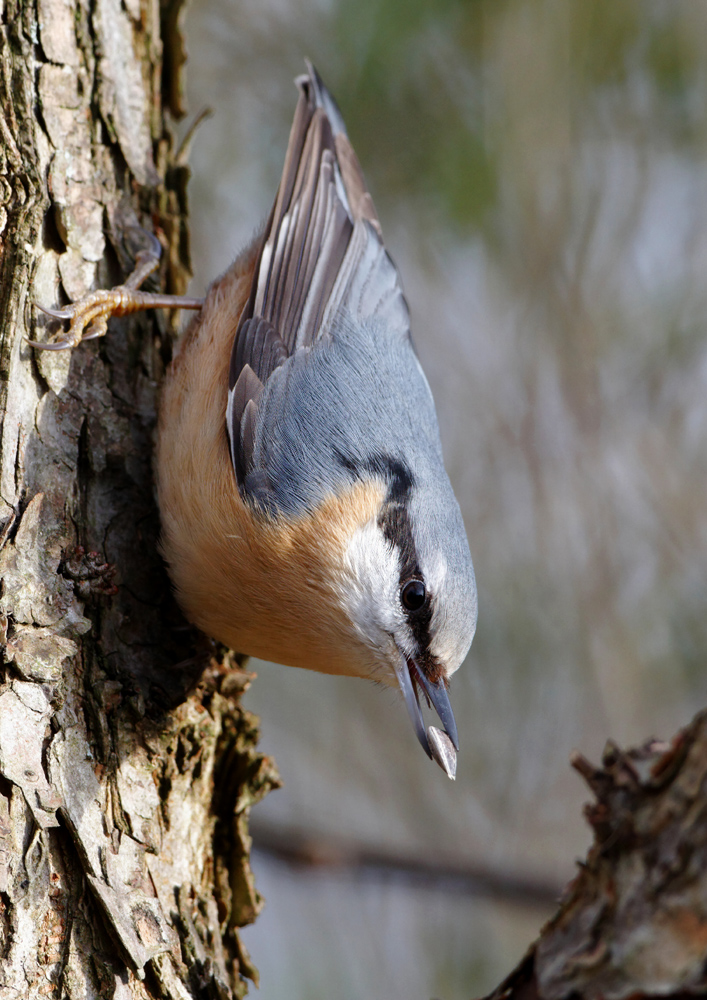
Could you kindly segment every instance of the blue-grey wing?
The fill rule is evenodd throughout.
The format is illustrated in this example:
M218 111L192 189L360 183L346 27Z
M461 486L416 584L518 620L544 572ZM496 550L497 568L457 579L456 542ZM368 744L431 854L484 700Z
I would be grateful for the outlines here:
M247 495L273 513L294 517L316 507L325 499L359 479L379 478L391 493L424 489L426 485L449 482L444 472L433 399L408 337L392 337L385 324L376 318L363 322L344 311L334 321L326 339L292 356L272 374L263 391L254 428L251 466L244 483Z
M409 317L398 274L383 245L375 209L336 105L311 65L308 74L298 79L300 93L277 197L264 232L249 297L235 335L230 367L227 424L236 479L244 496L262 503L267 493L268 471L256 457L256 434L267 383L282 366L298 370L310 351L323 352L331 346L333 330L344 315L359 326L375 319L381 337L409 341ZM268 506L278 505L273 495Z

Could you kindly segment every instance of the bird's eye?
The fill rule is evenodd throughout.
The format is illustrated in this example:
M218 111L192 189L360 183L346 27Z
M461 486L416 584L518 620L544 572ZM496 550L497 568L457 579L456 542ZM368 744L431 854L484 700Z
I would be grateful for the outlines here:
M405 608L411 611L417 611L422 607L426 599L426 591L425 584L420 580L414 579L407 582L401 589L401 600Z

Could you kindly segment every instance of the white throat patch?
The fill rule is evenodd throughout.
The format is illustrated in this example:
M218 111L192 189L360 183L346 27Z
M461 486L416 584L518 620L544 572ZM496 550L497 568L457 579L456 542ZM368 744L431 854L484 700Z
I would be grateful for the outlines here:
M400 634L407 624L399 600L399 566L397 553L394 548L385 538L376 520L372 518L354 532L345 555L345 579L340 597L347 613L362 641L381 655L391 644L391 636Z

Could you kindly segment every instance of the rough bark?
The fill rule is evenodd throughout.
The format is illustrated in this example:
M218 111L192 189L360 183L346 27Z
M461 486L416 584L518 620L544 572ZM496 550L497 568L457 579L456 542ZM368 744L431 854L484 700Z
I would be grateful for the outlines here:
M568 886L559 909L518 967L486 1000L624 1000L655 996L682 997L707 993L707 712L703 712L669 744L651 740L637 750L622 751L609 743L599 769L577 754L574 763L597 797L585 810L595 835L594 843L575 880Z
M151 458L158 387L171 351L171 331L164 316L114 322L109 336L66 353L34 352L25 338L45 339L52 333L33 303L53 305L123 280L141 240L141 227L156 232L164 248L161 287L182 294L188 274L185 191L187 173L176 157L165 115L181 113L179 0L158 4L145 0L12 0L0 9L0 410L4 415L0 448L0 558L3 667L0 676L0 997L226 998L245 994L245 979L255 976L236 929L254 919L260 905L248 863L248 808L277 781L272 764L257 753L254 720L238 706L249 676L186 625L173 602L157 548L159 525L152 489Z

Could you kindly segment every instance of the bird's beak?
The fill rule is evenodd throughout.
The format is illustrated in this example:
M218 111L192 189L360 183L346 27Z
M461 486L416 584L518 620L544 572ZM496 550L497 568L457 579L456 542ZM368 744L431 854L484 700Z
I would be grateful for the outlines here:
M436 761L450 778L454 779L456 771L456 753L459 749L457 730L444 679L442 678L436 683L431 682L414 660L406 656L401 659L397 672L397 678L418 740L428 756ZM444 733L432 725L426 731L419 700L419 690L424 692L428 705L436 711L444 728Z

